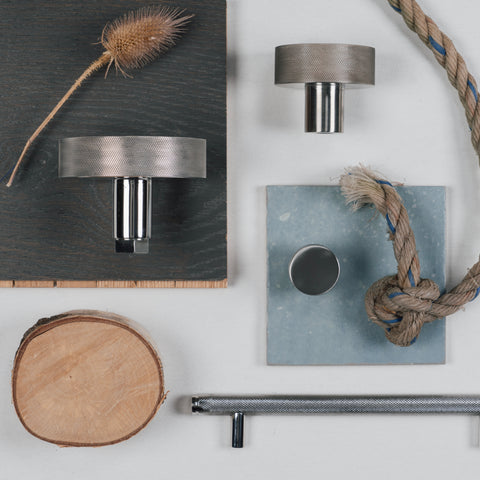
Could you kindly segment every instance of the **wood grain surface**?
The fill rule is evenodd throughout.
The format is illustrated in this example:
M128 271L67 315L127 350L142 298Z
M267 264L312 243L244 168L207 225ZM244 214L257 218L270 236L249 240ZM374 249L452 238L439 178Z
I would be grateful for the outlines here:
M131 72L133 78L126 78L112 71L106 80L102 72L93 76L77 91L35 143L11 188L0 185L0 287L222 287L226 286L226 95L225 0L184 0L161 4L181 7L196 15L188 30L175 47L148 66ZM3 0L0 4L0 40L2 60L0 70L0 178L11 170L26 140L82 71L103 52L97 44L105 22L146 4L140 0L77 1ZM152 236L149 255L115 254L112 236L113 210L112 180L104 179L57 179L58 139L65 137L88 135L154 135L198 137L207 139L207 179L153 179Z
M128 439L142 429L153 417L165 398L162 365L157 353L146 337L126 319L110 313L94 311L76 311L41 320L26 333L16 354L12 376L12 389L14 406L21 422L30 433L43 440L63 446L98 446L111 444Z

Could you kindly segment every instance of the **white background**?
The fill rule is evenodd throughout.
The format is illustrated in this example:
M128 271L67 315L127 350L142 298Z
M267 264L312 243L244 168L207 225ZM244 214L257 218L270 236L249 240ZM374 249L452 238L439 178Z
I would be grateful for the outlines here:
M0 290L2 333L0 340L0 479L95 479L168 478L172 479L319 478L396 478L477 479L480 471L480 449L474 445L475 421L467 417L342 416L324 417L249 417L246 422L245 449L230 449L230 420L224 417L192 416L188 413L189 397L195 393L480 393L478 367L480 363L480 299L447 321L447 365L438 366L266 367L266 317L265 184L335 184L345 167L362 162L381 170L388 178L414 185L446 185L448 190L448 286L453 287L476 260L480 249L479 187L480 183L478 161L471 147L464 112L444 72L427 49L384 0L228 0L228 144L229 288L225 290L93 290L37 289ZM107 310L133 318L151 332L164 363L167 387L171 391L168 400L148 427L130 440L114 446L92 449L59 448L28 435L17 419L11 402L10 375L14 354L23 333L39 318L76 308ZM377 58L377 86L347 91L344 134L325 136L303 133L303 91L273 86L274 46L302 42L356 43L375 46ZM422 6L455 42L474 75L480 73L480 5L470 0L422 0Z

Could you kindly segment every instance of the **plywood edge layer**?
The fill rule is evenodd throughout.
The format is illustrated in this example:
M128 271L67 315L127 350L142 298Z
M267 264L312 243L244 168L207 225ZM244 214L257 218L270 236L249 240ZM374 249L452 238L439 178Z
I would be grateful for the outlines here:
M103 281L97 281L97 288L135 288L136 286L136 282L134 281L114 281L107 280Z
M68 281L64 280L54 281L22 281L18 280L8 281L0 281L0 288L52 288L56 287L61 288L187 288L206 289L227 288L228 284L228 279L212 281L193 281L189 280L183 281L176 280L153 281L121 281L113 280L91 281Z
M13 283L13 287L20 288L51 288L55 287L55 281L26 281L14 280Z
M56 281L56 287L61 288L96 288L97 286L97 281Z
M226 288L228 285L228 278L223 280L215 281L175 281L175 288L200 288L198 289L207 288Z

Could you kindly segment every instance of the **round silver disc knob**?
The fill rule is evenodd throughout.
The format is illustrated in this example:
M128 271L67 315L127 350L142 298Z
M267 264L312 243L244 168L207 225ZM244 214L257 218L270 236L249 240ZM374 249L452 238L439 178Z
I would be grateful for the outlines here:
M338 260L334 253L326 247L319 245L307 245L296 252L289 265L289 275L292 283L300 292L310 295L317 295L325 293L332 289L338 280L340 269Z

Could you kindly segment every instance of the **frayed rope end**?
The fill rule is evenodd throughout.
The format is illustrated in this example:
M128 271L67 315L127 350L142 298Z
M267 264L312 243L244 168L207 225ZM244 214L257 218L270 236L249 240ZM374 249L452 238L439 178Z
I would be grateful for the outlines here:
M342 193L346 199L346 203L351 206L352 210L355 211L364 206L373 203L372 199L379 195L383 197L382 188L381 184L378 183L378 176L370 169L362 165L351 167L346 169L344 174L340 178L340 184Z

